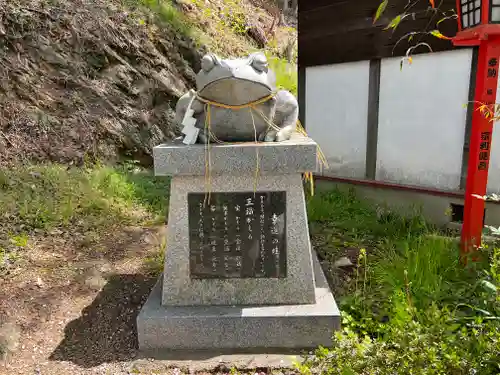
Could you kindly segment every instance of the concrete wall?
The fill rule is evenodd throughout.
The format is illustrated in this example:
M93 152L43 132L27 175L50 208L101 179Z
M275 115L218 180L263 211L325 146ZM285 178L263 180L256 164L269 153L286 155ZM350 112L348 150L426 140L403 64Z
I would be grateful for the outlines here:
M389 58L381 60L378 114L378 127L373 140L367 139L368 113L373 110L368 104L370 77L370 63L366 61L310 67L305 68L305 123L309 135L318 142L330 165L324 175L355 178L366 178L367 141L377 145L376 154L368 155L368 161L376 159L375 180L447 190L458 190L460 185L467 108L472 57L472 49L468 48L450 51L415 55L412 66L406 65L400 70L400 58ZM499 143L497 153L493 152L492 168L499 172L491 184L500 190L500 139L492 138Z
M417 56L411 66L405 66L400 70L400 58L383 59L381 65L376 180L451 190L459 189L467 109L463 107L468 101L472 49L465 49Z
M318 142L329 163L330 168L328 172L339 176L355 178L363 178L365 174L365 168L367 133L368 88L369 76L369 61L358 62L306 68L306 74L305 117L308 134Z

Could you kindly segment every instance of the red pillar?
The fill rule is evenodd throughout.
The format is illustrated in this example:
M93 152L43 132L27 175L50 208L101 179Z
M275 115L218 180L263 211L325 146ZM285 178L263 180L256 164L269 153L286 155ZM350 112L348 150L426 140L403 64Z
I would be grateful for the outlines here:
M476 250L481 244L485 204L484 200L476 198L472 195L484 196L486 194L493 125L491 118L494 113L494 104L496 100L500 53L500 38L492 38L480 41L479 48L475 93L473 106L472 125L470 137L469 156L467 172L464 212L464 219L462 231L462 255L466 257L468 253ZM489 112L491 116L485 116Z

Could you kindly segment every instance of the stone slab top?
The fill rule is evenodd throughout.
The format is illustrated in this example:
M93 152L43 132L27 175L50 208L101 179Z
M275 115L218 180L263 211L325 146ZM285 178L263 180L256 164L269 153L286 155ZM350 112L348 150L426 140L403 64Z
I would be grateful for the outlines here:
M261 174L291 174L317 171L318 164L317 157L317 142L299 133L294 133L290 140L279 142L255 142L212 144L208 146L203 144L185 145L181 141L162 144L153 148L155 176L185 176L205 175L208 166L211 175L230 174L234 175Z

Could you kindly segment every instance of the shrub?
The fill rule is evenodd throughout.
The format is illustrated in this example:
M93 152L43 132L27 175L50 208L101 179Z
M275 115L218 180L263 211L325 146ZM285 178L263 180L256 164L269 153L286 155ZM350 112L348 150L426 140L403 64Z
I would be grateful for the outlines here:
M268 54L267 58L268 58L270 69L274 71L276 75L276 84L278 88L287 90L291 92L292 94L297 95L297 79L298 81L297 67L294 65L289 63L284 59L279 58Z
M371 248L367 251L361 249L350 287L342 289L350 292L347 296L339 296L344 329L335 335L333 348L320 348L296 366L301 374L399 374L444 374L448 375L483 374L500 374L500 250L494 246L482 248L478 262L469 262L465 267L459 260L459 249L457 241L438 232L426 223L418 213L405 217L389 211L382 212L373 205L357 198L352 191L334 190L309 199L308 209L311 220L332 232L332 228L352 237L357 234L358 241L369 241Z
M451 315L445 310L433 309L428 318L433 319L433 324L423 324L417 321L411 320L402 325L396 324L390 325L383 336L374 338L367 335L363 336L347 328L336 335L332 349L320 348L314 352L314 356L310 356L297 367L303 375L315 373L344 375L348 374L365 375L371 374L390 375L394 374L435 375L497 374L499 370L500 333L498 324L489 323L483 324L480 331L471 327L456 328L451 322Z

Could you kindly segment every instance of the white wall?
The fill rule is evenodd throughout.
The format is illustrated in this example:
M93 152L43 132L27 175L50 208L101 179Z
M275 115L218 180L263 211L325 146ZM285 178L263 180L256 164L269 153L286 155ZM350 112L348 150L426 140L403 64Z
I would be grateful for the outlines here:
M400 71L400 58L383 59L381 66L377 160L377 180L409 185L414 185L449 190L458 190L460 181L464 136L469 88L472 48L444 52L415 55L411 66L405 65ZM364 178L366 153L369 71L369 61L306 68L305 120L308 134L319 143L331 167L323 174L355 178ZM493 134L493 141L490 171L490 191L500 191L500 134Z
M325 175L334 175L355 178L364 178L365 174L366 141L367 137L367 115L369 68L369 61L306 68L305 121L308 133L320 146L328 161L330 169L324 171Z
M400 58L383 59L381 67L381 77L376 180L451 190L459 189L466 117L466 110L464 106L468 100L472 52L471 48L451 51L414 56L412 66L405 65L400 72Z

